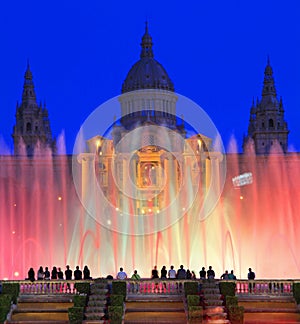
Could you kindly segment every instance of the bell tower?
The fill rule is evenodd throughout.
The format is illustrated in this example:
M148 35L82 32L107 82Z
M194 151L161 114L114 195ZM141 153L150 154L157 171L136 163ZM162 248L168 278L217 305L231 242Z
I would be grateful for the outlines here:
M248 130L248 135L244 139L243 146L244 152L247 145L252 141L254 145L256 154L269 154L276 146L281 148L282 152L286 154L288 147L288 134L289 132L287 124L284 118L284 109L282 99L278 100L273 74L273 70L270 64L270 60L268 58L266 67L264 73L263 87L261 100L257 99L256 104L253 100L250 112L250 116Z
M32 73L30 69L29 62L24 76L24 81L22 97L22 101L20 105L17 102L16 111L16 123L13 128L14 152L15 155L23 155L32 156L37 146L39 145L41 149L49 148L54 154L56 151L56 143L52 136L48 112L45 105L38 105L37 103L33 80Z

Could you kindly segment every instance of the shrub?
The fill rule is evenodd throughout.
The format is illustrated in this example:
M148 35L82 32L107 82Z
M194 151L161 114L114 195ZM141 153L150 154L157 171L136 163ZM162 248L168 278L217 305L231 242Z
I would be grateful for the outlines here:
M295 299L298 305L300 302L300 282L296 282L296 284L294 281L293 286L293 296Z
M187 305L190 306L199 306L200 304L200 296L198 295L188 295L187 298Z
M0 297L0 306L3 307L8 306L10 307L12 299L12 296L7 294L1 294Z
M235 282L219 282L219 286L220 292L226 299L226 296L235 296L236 284Z
M84 316L84 307L72 307L68 309L68 311L69 323L74 324L81 324L83 320Z
M75 284L75 288L79 294L87 294L87 296L90 292L90 283L88 282L76 282Z
M10 310L10 306L0 306L0 323L4 323L6 319L7 315Z
M86 306L87 296L85 295L74 295L73 298L74 307L84 307Z
M227 308L233 306L238 306L238 298L235 296L226 296L226 306Z
M12 300L15 305L17 303L17 299L20 291L20 288L19 283L2 282L2 294L10 295L12 296Z
M117 324L122 323L123 311L123 306L108 306L108 311L110 322L111 323Z
M110 298L111 302L111 306L123 306L124 300L124 296L122 295L111 295Z
M201 323L202 322L203 314L203 308L200 306L189 306L188 309L188 316L189 320L193 320L197 319L197 323Z
M228 309L228 317L230 321L231 324L243 324L244 320L244 307L242 306L230 306L226 309Z
M184 282L184 288L185 296L192 295L197 295L198 293L198 282L194 281L190 281L192 282Z
M127 291L126 285L126 281L113 281L112 284L112 294L115 295L123 295L125 300L126 297Z

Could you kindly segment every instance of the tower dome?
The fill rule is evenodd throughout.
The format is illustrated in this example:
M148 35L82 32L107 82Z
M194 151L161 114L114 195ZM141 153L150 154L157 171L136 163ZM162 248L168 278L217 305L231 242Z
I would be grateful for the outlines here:
M152 38L148 31L148 25L146 21L145 32L142 38L140 60L138 61L132 66L125 79L122 86L122 93L138 90L147 89L157 89L166 90L174 92L174 86L166 71L162 65L154 59L152 47L153 45Z

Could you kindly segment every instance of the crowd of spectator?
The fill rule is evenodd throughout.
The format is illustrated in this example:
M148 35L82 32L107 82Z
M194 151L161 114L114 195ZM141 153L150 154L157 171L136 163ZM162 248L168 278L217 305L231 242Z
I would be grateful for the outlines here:
M69 280L87 280L92 279L91 274L90 276L90 271L87 265L85 265L82 271L78 265L75 270L71 270L69 265L67 265L65 270L64 273L60 267L53 266L51 273L48 267L46 265L45 269L41 265L37 271L37 275L35 278L35 272L33 268L31 267L28 272L28 276L25 280L35 281L36 279L39 280L64 280L62 279Z
M160 271L160 275L156 265L154 266L151 272L151 279L197 279L196 273L188 269L186 270L182 264L176 272L173 265L171 265L169 270L167 270L166 266L163 266ZM211 265L206 272L205 266L199 272L199 278L204 280L205 279L215 279L216 275ZM237 279L235 275L233 270L230 271L226 270L221 276L220 279L227 280L235 280ZM119 273L117 273L116 279L122 280L128 278L127 274L121 266ZM255 279L255 273L249 267L248 279L251 280ZM136 280L140 279L137 270L134 270L134 274L131 277L131 279L136 279Z
M30 268L28 272L28 276L26 279L31 281L40 280L83 280L87 280L92 279L89 268L86 264L82 271L78 265L75 270L71 270L69 265L67 265L64 273L60 267L53 266L51 273L48 267L43 268L41 265L37 271L37 275L35 278L35 272L33 268ZM197 279L196 273L188 269L186 270L182 264L176 272L173 265L171 265L169 270L167 270L166 266L161 267L160 274L156 266L154 266L151 272L151 279ZM210 265L207 271L204 266L199 272L199 279L215 279L215 272ZM220 279L229 280L237 280L233 270L229 273L226 269L225 272L221 275ZM119 273L117 273L116 279L123 280L128 278L127 274L121 266ZM255 274L250 267L249 271L247 276L249 280L255 280ZM137 280L141 279L139 275L137 270L135 270L131 278ZM106 278L113 279L113 276L110 275Z

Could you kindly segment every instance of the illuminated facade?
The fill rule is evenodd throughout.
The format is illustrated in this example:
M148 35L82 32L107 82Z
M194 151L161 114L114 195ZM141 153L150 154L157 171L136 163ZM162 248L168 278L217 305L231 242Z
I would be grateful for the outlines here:
M142 38L140 59L131 67L122 86L122 94L118 99L120 106L121 116L104 136L96 136L88 141L88 152L90 164L83 163L81 167L91 169L94 162L97 181L104 195L114 206L117 212L121 214L126 213L133 215L148 215L159 214L166 209L174 197L180 197L177 208L186 211L192 202L189 196L195 196L202 201L210 189L217 197L220 193L219 179L212 180L211 169L219 176L219 163L222 159L222 154L213 151L211 138L197 133L192 127L181 118L177 117L176 105L177 98L172 81L161 64L154 59L152 47L152 38L149 34L147 24L145 32ZM92 180L82 179L86 187L83 192L87 189ZM92 174L86 170L83 170L83 174ZM87 155L82 154L80 160L84 159Z
M56 142L52 135L48 113L46 106L38 105L37 103L32 74L28 63L24 78L24 82L21 105L17 104L16 111L16 123L14 127L12 136L14 141L14 155L24 155L33 156L35 152L36 154L38 149L42 150L44 153L47 148L51 153L56 153Z
M287 153L288 149L288 136L289 132L287 124L284 118L284 110L282 98L278 101L273 72L273 70L270 64L269 57L264 73L264 79L263 83L262 96L261 100L257 99L256 103L253 101L250 111L250 116L248 130L248 135L244 139L243 147L245 152L247 149L247 145L253 145L256 154L268 154L274 152L280 152Z

